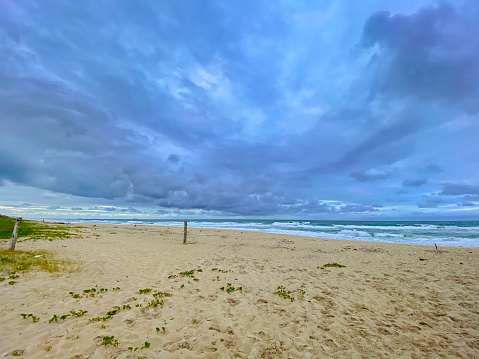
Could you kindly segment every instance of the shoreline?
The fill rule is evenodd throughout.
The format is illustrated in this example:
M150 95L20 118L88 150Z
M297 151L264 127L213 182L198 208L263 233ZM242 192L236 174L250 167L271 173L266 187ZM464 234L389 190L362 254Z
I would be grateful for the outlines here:
M366 240L360 240L333 238L314 237L295 234L291 234L262 231L251 229L231 229L217 228L197 227L191 226L188 221L188 231L193 230L230 231L244 233L242 232L254 233L260 235L291 236L292 237L307 239L348 242L357 243L365 243L406 246L418 246L431 248L435 248L435 244L397 243ZM164 225L154 224L114 224L104 223L82 222L49 222L45 221L44 223L58 224L63 225L83 226L87 227L92 226L111 226L118 227L116 226L129 227L141 227L145 229L157 227L166 228L179 228L183 234L183 226ZM437 245L438 250L451 248L462 249L479 249L479 246L443 246Z
M348 358L377 357L477 357L479 353L478 302L479 248L444 247L437 251L429 246L325 239L258 232L196 228L188 227L188 245L183 245L183 227L71 223L64 225L85 227L82 237L50 241L18 241L17 250L49 250L59 258L82 262L80 272L55 275L39 272L21 274L15 285L0 283L0 313L3 325L0 329L0 357L9 357L14 350L23 350L24 358L70 358L81 359L102 357L129 358L170 358L183 357L206 358L292 358L325 357ZM149 293L139 294L140 288L172 294L161 298L162 305L147 305L156 299ZM85 315L49 323L51 317L86 310ZM101 287L109 290L90 297L82 291ZM114 336L120 345L102 345L104 336ZM21 319L20 313L32 313L40 318L38 322ZM115 307L121 308L112 317L102 321L91 321L104 316ZM329 263L337 263L346 267L323 267ZM82 296L73 299L71 292ZM150 347L140 349L147 341ZM127 347L138 348L134 353ZM180 274L191 272L191 276Z

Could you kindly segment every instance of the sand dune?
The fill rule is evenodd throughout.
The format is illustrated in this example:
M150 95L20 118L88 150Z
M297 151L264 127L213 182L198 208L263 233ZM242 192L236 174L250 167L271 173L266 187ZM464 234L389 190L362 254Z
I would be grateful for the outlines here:
M189 229L189 244L182 245L182 228L141 226L86 225L82 238L53 241L19 241L18 250L52 250L58 257L82 262L80 272L55 275L39 272L20 274L15 285L0 282L0 357L19 355L25 358L355 358L479 358L479 248L444 248L440 252L428 247L331 240L248 232L199 229ZM346 267L322 268L326 263L338 263ZM39 321L22 318L21 313L37 316Z

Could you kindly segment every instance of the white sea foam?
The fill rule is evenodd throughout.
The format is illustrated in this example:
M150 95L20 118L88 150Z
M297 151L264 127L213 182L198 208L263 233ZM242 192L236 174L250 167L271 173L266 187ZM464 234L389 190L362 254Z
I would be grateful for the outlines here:
M456 222L426 223L396 222L360 222L354 223L350 222L300 221L277 221L255 220L248 221L240 220L190 220L188 224L189 228L201 228L224 229L263 232L304 236L318 238L324 238L380 242L417 244L447 246L479 247L479 222L472 222L468 224ZM87 222L121 224L132 224L174 226L183 226L183 220L153 220L131 219L127 220L115 219L102 219L80 220L76 219L69 222Z

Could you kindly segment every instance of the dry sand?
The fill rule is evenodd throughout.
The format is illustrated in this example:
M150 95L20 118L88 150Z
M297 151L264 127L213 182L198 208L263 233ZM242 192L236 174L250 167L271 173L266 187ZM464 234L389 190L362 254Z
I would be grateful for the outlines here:
M15 285L0 282L0 357L11 357L15 350L25 358L338 358L479 358L479 248L443 248L438 252L431 247L319 239L273 234L221 230L189 229L189 244L182 245L182 228L142 226L87 225L82 238L52 241L21 241L16 245L18 250L51 250L61 259L73 259L82 263L80 272L55 275L39 272L21 274ZM163 306L146 306L153 298L152 293L138 294L144 288L170 293L171 297L163 297ZM91 318L103 317L116 306L130 305L131 309L122 309L110 319L94 323ZM72 311L89 311L85 315L49 323L52 316L68 314ZM93 287L109 289L90 297L82 291ZM119 346L103 345L104 336L114 336ZM325 263L339 263L347 267L320 269ZM38 322L21 318L21 313L32 314L40 318ZM295 301L276 294L280 285ZM196 280L178 274L193 269ZM227 292L228 283L243 290ZM149 341L150 347L131 351L127 347L140 348ZM75 299L68 292L82 295Z

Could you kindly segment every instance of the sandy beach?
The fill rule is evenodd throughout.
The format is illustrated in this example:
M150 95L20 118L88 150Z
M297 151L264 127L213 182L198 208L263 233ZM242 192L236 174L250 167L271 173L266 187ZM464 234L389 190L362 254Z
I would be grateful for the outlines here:
M321 239L262 233L188 228L188 245L183 245L183 227L94 225L90 224L77 238L49 241L19 241L16 249L32 251L47 250L56 254L56 258L79 262L79 270L72 273L53 274L36 271L19 274L15 284L0 283L0 357L49 358L413 358L479 358L479 248L432 247ZM323 267L332 262L344 267Z

